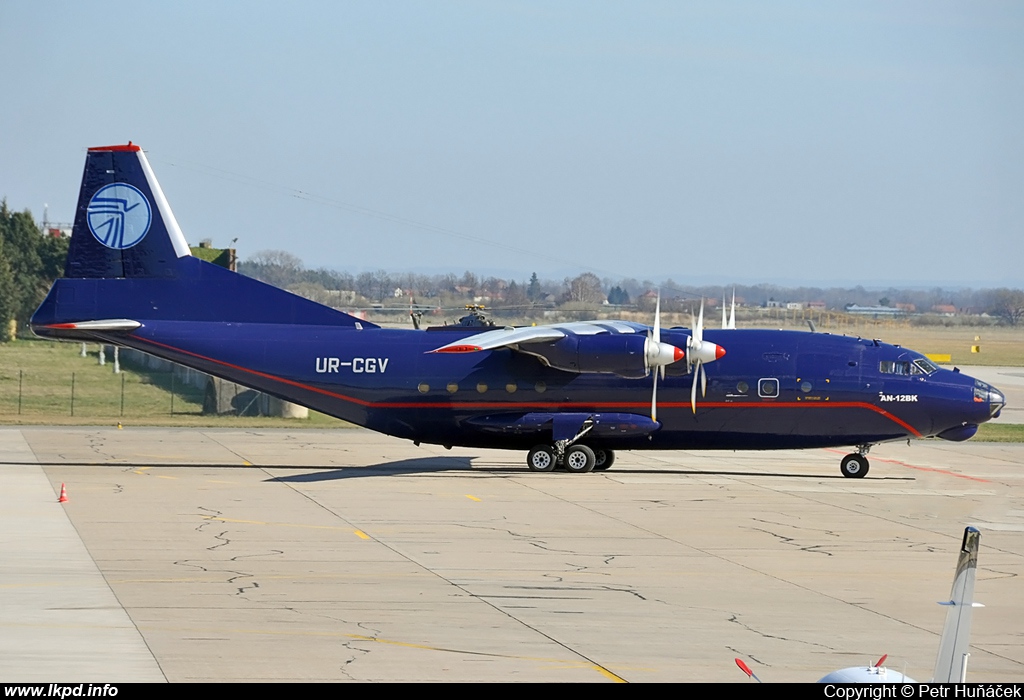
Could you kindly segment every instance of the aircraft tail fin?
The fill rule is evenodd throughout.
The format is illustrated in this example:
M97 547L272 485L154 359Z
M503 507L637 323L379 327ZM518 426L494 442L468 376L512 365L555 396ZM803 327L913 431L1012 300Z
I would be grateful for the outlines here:
M126 145L92 148L88 150L65 272L66 278L101 278L174 277L176 259L190 255L190 250L145 155L139 147L130 143Z
M971 526L965 529L949 601L940 603L949 607L939 646L939 650L933 676L933 682L955 683L964 681L966 676L971 620L973 607L982 607L973 601L980 536L980 532Z
M42 335L77 338L87 326L133 323L160 320L237 322L347 326L372 329L378 326L194 257L142 149L130 142L126 144L88 149L64 278L57 280L32 320L33 330Z

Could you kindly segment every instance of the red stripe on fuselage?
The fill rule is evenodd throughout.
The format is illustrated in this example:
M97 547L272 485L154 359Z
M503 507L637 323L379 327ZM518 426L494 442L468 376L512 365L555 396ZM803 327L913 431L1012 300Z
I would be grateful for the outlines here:
M146 338L133 336L138 340L226 367L370 408L457 408L480 409L539 408L552 408L604 409L621 408L649 409L650 402L473 402L469 401L427 402L374 402L360 399L212 358ZM741 403L733 402L705 402L698 404L704 408L861 408L871 410L901 426L916 437L922 437L921 433L908 423L878 406L864 402L826 402L822 403L802 402ZM659 402L659 408L690 408L690 402Z

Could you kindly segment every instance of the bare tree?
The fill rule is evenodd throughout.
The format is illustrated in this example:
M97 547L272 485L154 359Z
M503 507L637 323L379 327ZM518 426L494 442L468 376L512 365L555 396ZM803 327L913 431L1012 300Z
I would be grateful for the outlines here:
M601 281L594 273L586 272L570 280L566 279L567 293L567 300L570 301L586 303L601 303L604 299L604 295L602 290Z
M1016 326L1024 319L1024 290L1003 288L995 290L993 294L994 304L991 312L1009 325Z

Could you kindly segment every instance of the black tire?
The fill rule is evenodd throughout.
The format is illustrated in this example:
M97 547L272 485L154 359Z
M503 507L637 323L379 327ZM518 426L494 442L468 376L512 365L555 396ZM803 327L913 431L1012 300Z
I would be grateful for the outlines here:
M863 478L868 472L870 467L868 459L864 456L854 453L845 456L841 461L840 470L844 477L851 478Z
M596 460L594 451L586 445L578 444L570 447L566 450L563 459L563 465L566 470L571 473L586 473L590 472L594 469Z
M531 471L540 472L549 472L555 470L556 462L553 449L549 446L545 445L537 445L529 451L527 458L527 465Z
M594 448L595 458L595 462L594 471L602 471L607 470L611 467L615 460L615 454L613 450L605 448Z

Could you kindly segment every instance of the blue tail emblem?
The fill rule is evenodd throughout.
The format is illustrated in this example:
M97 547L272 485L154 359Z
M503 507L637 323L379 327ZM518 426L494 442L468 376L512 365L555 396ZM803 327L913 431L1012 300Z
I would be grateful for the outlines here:
M136 188L125 183L115 183L103 187L95 193L89 201L87 218L89 230L100 243L109 248L122 250L130 248L140 242L149 230L152 219L152 210L146 197Z

